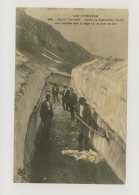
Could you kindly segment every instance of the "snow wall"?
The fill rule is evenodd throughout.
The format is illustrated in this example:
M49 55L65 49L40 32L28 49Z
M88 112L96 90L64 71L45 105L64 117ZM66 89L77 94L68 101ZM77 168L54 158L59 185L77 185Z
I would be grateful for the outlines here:
M108 59L101 58L103 59L98 59L78 66L72 70L71 78L71 85L74 89L78 96L79 97L84 96L86 99L88 104L90 104L92 112L92 117L96 124L93 128L97 131L104 131L109 137L109 143L104 136L103 138L97 134L92 135L90 140L99 153L100 152L106 161L113 170L117 176L121 179L124 184L125 180L126 144L126 123L127 101L127 63L125 60L113 58L106 58Z
M37 132L39 128L40 122L40 107L41 103L45 100L46 93L51 92L53 83L57 83L62 91L65 84L69 86L71 78L69 74L60 72L55 69L42 69L42 71L40 67L35 70L31 71L27 76L28 71L18 71L19 68L17 68L16 75L16 81L15 88L16 86L15 101L15 117L14 122L15 120L14 135L14 182L18 183L19 182L30 182L30 165L34 150L35 150L35 140ZM22 175L23 172L19 172L19 169L25 170L25 174ZM20 61L24 61L21 58ZM24 66L21 63L20 66Z

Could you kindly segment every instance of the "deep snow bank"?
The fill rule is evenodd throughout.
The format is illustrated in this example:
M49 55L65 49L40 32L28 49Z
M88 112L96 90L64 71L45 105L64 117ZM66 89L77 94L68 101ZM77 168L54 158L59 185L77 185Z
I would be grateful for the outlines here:
M40 122L39 111L41 103L45 98L46 93L52 90L52 84L56 82L60 85L60 89L62 90L65 84L69 85L70 81L70 76L68 73L64 73L60 72L55 69L49 69L38 65L30 62L24 55L17 51L16 54L16 77L15 82L16 80L15 87L15 117L14 122L15 120L14 141L14 182L25 182L30 180L30 163L34 149L34 145L35 139ZM21 176L18 173L18 169L22 169L25 168L25 175Z
M36 105L39 98L44 85L45 78L51 73L42 68L42 69L34 65L34 66L31 65L26 57L19 52L17 50L16 55L16 64L15 93L15 117L14 122L15 120L14 141L14 182L20 182L22 181L22 177L18 174L18 169L23 169L24 167L24 147L25 139L27 131L28 121L31 114L35 105ZM29 161L29 157L28 155L28 159Z
M100 151L105 158L108 163L120 179L124 182L125 180L125 158L126 136L126 95L127 89L126 85L127 81L126 82L127 74L127 62L123 60L119 59L108 58L106 59L102 58L102 59L92 61L81 65L73 69L71 74L72 78L71 85L74 88L78 95L78 97L83 96L87 99L87 101L91 106L92 112L92 116L96 122L97 126L96 130L97 129L101 129L108 132L110 139L110 143L108 143L105 138L95 135L94 136L92 141L97 150Z

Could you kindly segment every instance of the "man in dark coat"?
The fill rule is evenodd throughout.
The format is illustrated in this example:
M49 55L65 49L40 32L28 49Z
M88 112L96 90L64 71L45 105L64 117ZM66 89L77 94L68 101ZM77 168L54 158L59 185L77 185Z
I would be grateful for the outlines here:
M52 91L54 102L55 102L56 97L58 102L59 102L58 94L59 92L59 88L56 83L55 83L52 89Z
M66 111L64 110L69 111L68 104L68 100L70 92L68 89L67 84L66 86L65 84L64 89L62 93L62 102L63 110Z
M71 119L74 120L74 115L75 105L76 105L78 101L77 96L74 92L73 88L70 88L70 91L68 99L68 105L70 109Z
M89 126L91 122L91 111L90 106L86 103L86 99L84 97L80 97L79 99L79 103L76 104L75 112L78 117L85 123ZM78 138L79 144L79 150L83 149L82 148L82 141L84 140L85 145L85 149L89 149L88 142L88 137L89 129L77 118L79 130L79 140Z
M50 94L48 94L46 95L46 99L43 103L42 101L40 112L40 114L41 120L44 125L44 133L49 139L50 135L50 131L51 121L53 117L53 113L52 104L50 100Z

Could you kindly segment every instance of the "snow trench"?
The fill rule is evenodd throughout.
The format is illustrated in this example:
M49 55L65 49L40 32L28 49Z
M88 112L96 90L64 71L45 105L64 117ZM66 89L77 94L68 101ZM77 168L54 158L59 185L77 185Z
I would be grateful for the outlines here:
M51 94L53 84L56 83L58 84L60 91L60 93L63 89L64 85L65 85L69 86L70 82L70 76L64 75L57 73L51 73L46 79L39 98L37 104L35 105L31 114L28 121L27 130L24 145L24 168L26 173L25 174L22 179L26 182L30 182L31 174L30 169L31 171L31 164L30 164L34 153L35 147L35 143L37 140L35 139L40 128L41 123L40 114L40 108L41 104L45 99L45 97L47 93Z
M73 70L71 76L66 73L65 74L54 70L47 75L44 79L38 75L32 75L29 80L29 84L23 98L18 97L18 105L15 110L15 152L14 159L15 157L14 172L14 182L30 182L31 176L31 162L35 149L36 137L41 124L40 117L40 107L41 103L45 100L46 93L51 93L53 84L57 83L59 86L61 92L63 89L64 85L72 86L79 97L84 96L89 104L93 107L91 100L95 100L95 98L92 98L92 91L87 87L89 83L93 85L97 78L96 74L94 78L92 74L90 78L94 79L93 82L87 79L88 72L83 69L83 71L81 66ZM90 139L92 143L96 149L105 159L108 164L118 177L121 181L125 182L125 166L126 146L125 139L120 136L121 134L116 132L104 118L107 117L107 114L100 113L103 108L97 106L97 101L100 98L96 98L96 107L95 111L96 112L92 111L93 126L91 127L105 135L104 137L98 136L100 135L90 133ZM25 174L22 176L18 175L18 169L25 169ZM98 93L101 88L93 88L93 92L97 91L97 93L100 97L103 95ZM107 139L106 140L105 132L108 132L109 136L109 143ZM79 71L81 70L86 77L82 77L82 72Z

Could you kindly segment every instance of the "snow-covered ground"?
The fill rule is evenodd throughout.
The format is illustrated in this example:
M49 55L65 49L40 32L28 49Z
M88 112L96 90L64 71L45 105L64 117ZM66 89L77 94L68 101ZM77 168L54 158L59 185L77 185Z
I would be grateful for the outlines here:
M76 161L81 160L85 160L91 162L96 163L96 164L104 160L103 159L98 153L97 153L91 149L89 151L83 150L84 151L72 150L63 150L61 153L64 155L70 156L74 158Z
M45 54L42 53L42 55L52 61L52 60L57 63L62 64L63 62L53 59Z
M52 52L45 48L42 48L54 56L60 59L61 59L61 58Z

